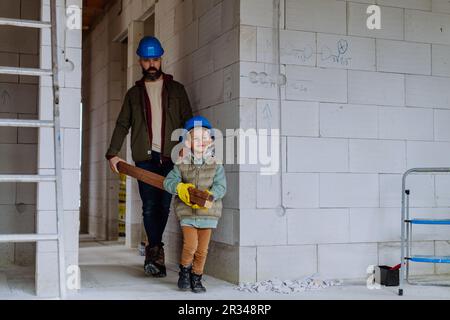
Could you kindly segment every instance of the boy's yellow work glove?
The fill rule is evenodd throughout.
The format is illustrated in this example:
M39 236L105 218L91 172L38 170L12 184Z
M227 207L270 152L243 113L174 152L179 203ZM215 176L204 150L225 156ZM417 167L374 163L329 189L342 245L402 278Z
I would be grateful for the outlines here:
M190 197L188 189L192 187L193 189L196 186L190 183L179 183L176 188L177 193L180 199L181 200L187 205L192 206L192 204L190 202Z

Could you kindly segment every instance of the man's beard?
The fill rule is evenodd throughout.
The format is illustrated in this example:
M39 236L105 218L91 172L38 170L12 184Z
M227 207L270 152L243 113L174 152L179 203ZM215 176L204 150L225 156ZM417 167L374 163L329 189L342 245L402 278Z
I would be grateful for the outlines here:
M159 70L153 67L150 67L150 68L146 70L143 68L142 67L142 72L144 76L145 80L151 81L155 81L159 79L161 77L162 73L162 68L159 69ZM153 72L150 72L151 71Z

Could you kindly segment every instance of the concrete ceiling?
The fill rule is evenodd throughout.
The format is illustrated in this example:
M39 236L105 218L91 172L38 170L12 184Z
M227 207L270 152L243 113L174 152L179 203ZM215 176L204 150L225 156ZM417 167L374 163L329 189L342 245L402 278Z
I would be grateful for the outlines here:
M89 30L95 21L97 17L101 16L104 12L105 8L108 4L112 3L117 0L83 0L83 30Z

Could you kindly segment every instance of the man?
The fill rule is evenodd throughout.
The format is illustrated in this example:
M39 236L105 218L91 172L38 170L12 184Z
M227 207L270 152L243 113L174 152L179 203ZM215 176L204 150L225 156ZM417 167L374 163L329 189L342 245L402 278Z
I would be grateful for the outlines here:
M140 42L137 52L144 76L126 93L122 107L116 122L110 145L106 155L112 170L118 174L117 163L123 160L117 156L131 127L131 148L133 161L137 167L165 176L171 171L174 165L171 159L171 150L179 141L171 141L171 135L174 130L182 127L187 120L193 116L189 100L184 86L162 71L161 64L164 51L158 39L154 37L144 37ZM165 259L162 238L168 219L171 198L171 194L142 182L138 181L140 195L143 205L143 221L149 244L145 249L146 253L144 267L145 274L157 277L166 277Z

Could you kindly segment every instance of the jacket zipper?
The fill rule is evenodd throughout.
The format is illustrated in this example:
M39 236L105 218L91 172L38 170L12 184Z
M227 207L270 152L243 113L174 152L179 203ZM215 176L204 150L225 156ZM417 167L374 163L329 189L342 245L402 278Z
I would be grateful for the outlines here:
M145 85L145 81L142 89L141 94L141 95L143 102L142 107L143 105L143 111L145 123L145 128L147 133L148 141L148 148L147 153L149 156L148 151L150 151L151 153L152 137L149 135L151 134L149 129L148 126L148 121L147 112L150 108L150 113L151 111L151 106L148 106L147 108L147 100L149 104L149 99L147 91Z
M166 91L165 84L166 86L165 79L163 79L163 82L161 94L161 115L162 115L161 119L162 123L161 128L161 135L160 133L161 139L161 151L160 162L162 165L162 159L164 155L164 148L165 142L164 144L165 134L165 124L166 118L165 120L166 113L165 115L166 109L165 111L165 106L166 100L165 102Z
M199 173L199 169L198 167L194 165L195 169L195 187L198 188ZM195 210L194 215L197 215L197 210L199 209L193 209Z

